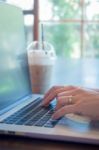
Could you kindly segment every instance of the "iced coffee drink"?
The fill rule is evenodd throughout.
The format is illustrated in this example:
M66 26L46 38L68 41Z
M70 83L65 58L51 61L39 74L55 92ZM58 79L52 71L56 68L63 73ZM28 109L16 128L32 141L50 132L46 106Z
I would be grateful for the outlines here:
M28 52L28 58L29 70L31 82L32 92L35 93L43 94L49 89L51 82L53 70L53 67L55 59L55 53L52 48L48 49L49 48L45 46L47 45L42 45L45 47L43 48L39 46L37 49L29 49Z

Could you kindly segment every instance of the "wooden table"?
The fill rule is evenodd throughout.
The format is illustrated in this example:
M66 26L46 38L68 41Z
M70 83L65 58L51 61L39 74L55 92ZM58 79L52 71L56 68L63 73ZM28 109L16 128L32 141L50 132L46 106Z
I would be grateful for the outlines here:
M67 60L58 59L56 64L55 67L53 79L53 84L51 85L60 85L58 84L65 85L77 85L91 87L99 88L99 68L98 70L99 64L99 60L97 59L77 59L71 60L67 59ZM52 141L37 139L33 139L17 137L5 136L0 135L0 150L84 150L82 149L89 150L98 150L99 148L99 146L93 145L82 144L66 142Z
M20 138L16 137L2 136L0 136L0 137L0 150L99 150L99 146L93 145L89 145L74 143L62 142L56 141L52 141L37 139Z

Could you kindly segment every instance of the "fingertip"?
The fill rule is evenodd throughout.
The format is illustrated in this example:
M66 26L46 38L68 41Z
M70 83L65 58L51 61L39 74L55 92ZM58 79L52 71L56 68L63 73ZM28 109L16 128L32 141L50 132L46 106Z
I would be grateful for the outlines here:
M57 109L54 114L53 113L52 119L58 119L66 114L73 113L75 113L75 106L71 106L73 105L69 106L65 106L59 109L60 110Z
M44 100L48 97L46 93L43 98Z
M59 119L61 116L61 115L58 110L55 110L54 114L52 115L52 119L55 120Z
M51 120L55 120L59 118L58 117L56 114L53 114L51 118L53 119Z
M56 105L55 110L56 112L60 107L58 105Z
M41 106L47 106L49 105L45 102L47 101L42 101Z
M44 106L46 104L43 102L41 102L41 106Z

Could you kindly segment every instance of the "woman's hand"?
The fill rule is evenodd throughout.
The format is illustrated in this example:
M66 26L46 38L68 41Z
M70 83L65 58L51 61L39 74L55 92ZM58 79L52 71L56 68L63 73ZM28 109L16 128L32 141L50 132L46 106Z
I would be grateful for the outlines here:
M53 119L57 119L64 115L69 113L80 114L84 116L87 116L93 119L99 119L99 92L96 88L95 90L86 88L71 86L54 86L45 94L44 99L42 103L43 106L48 106L51 101L55 98L57 99L57 102L55 110L56 110L54 114L53 115Z

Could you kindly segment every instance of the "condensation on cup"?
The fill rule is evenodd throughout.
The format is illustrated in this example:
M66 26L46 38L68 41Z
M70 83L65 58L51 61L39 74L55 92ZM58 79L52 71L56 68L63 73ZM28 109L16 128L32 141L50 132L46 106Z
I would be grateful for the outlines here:
M53 67L55 62L56 56L53 46L50 43L46 42L40 43L42 42L33 41L35 42L33 42L29 45L27 51L28 49L28 61L30 77L32 90L33 93L44 94L49 88L51 84L52 77L53 71Z

